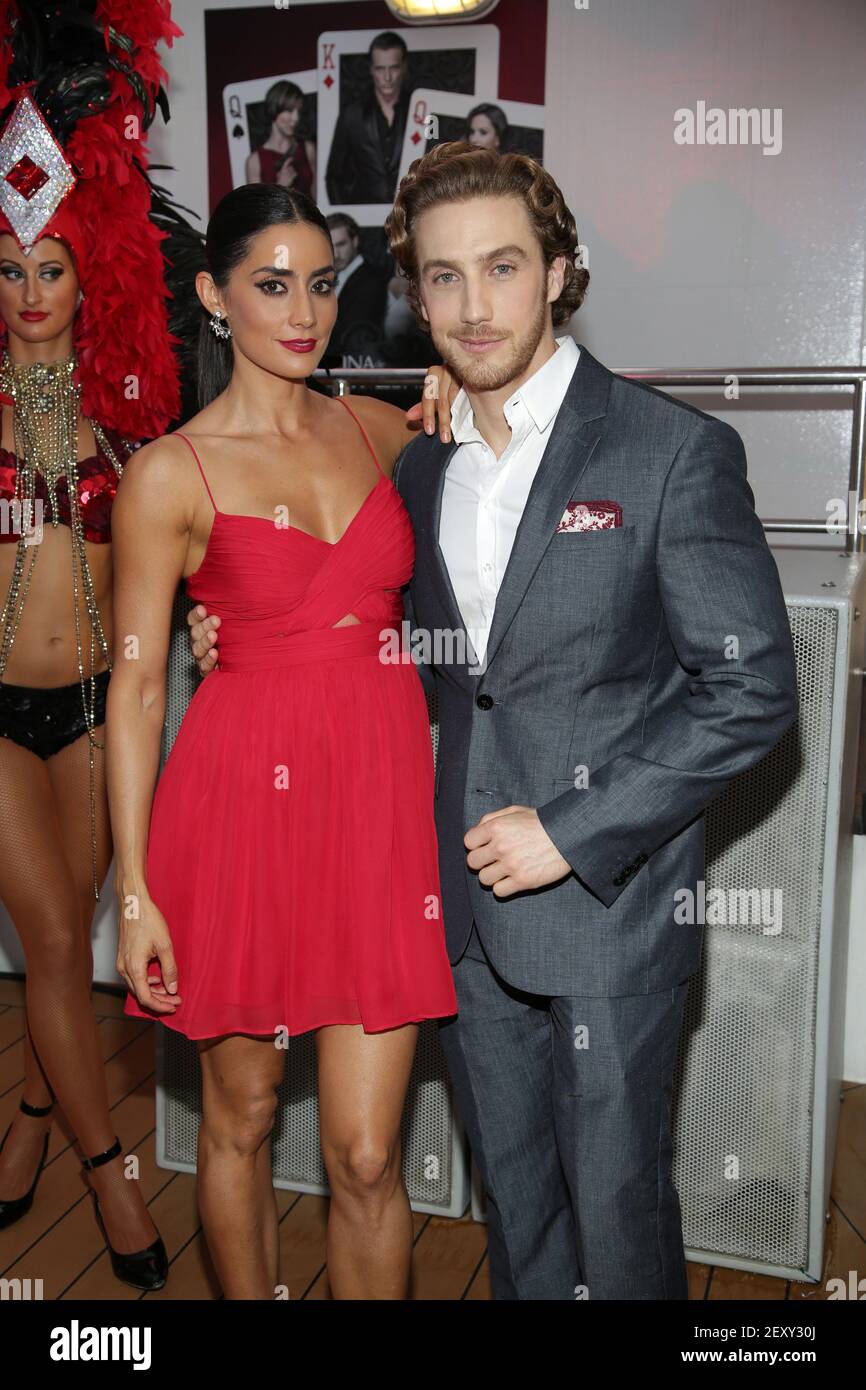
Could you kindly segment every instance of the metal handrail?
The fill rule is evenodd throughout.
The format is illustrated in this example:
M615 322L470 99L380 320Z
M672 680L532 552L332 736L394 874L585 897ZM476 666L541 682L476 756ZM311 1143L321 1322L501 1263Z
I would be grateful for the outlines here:
M847 552L866 552L866 532L860 530L859 519L866 509L863 505L866 492L866 367L839 367L710 369L706 368L667 370L637 369L617 369L617 374L649 384L669 386L729 386L735 381L738 387L760 387L852 386L854 390L851 452L849 470L849 501L852 493L856 499L857 517L855 534L845 529L845 548ZM313 375L324 382L337 385L338 394L344 394L350 384L381 385L403 385L422 384L426 374L426 368L341 368L329 370L319 369ZM841 534L837 528L829 527L826 521L775 519L761 522L765 531Z

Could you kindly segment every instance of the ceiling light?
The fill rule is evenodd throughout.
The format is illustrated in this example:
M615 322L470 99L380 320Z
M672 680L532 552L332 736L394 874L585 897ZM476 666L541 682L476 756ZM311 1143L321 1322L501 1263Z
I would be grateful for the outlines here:
M499 0L386 0L387 6L396 17L407 23L434 23L439 20L451 22L463 20L477 20L489 14L497 5Z

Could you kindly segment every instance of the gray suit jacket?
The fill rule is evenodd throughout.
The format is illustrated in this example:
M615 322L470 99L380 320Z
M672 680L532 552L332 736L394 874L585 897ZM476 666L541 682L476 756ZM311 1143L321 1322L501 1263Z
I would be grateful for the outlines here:
M405 448L394 478L414 525L417 557L405 610L413 625L432 635L462 632L465 648L443 642L432 653L440 719L435 808L446 937L452 963L462 954L473 920L497 970L512 986L543 994L634 995L670 988L699 968L703 926L676 923L674 894L704 878L704 809L734 777L766 756L798 714L796 671L790 627L778 573L754 507L741 436L730 426L657 390L612 374L583 347L529 494L495 606L484 671L472 673L474 659L437 539L445 470L456 445L423 435ZM573 873L555 885L498 899L467 866L463 834L486 812L513 803L532 806ZM569 500L616 500L622 507L622 525L613 529L556 533ZM576 787L575 774L585 766L589 785Z

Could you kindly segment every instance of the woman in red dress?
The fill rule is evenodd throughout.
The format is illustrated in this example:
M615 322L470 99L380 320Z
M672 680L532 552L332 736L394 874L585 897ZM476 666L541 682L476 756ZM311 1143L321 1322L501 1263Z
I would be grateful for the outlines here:
M291 190L256 183L233 190L216 208L206 232L209 271L198 274L195 288L212 321L202 323L201 410L182 431L143 447L125 471L113 509L116 623L129 645L110 682L107 718L109 789L121 915L118 967L130 987L126 1013L160 1020L198 1042L204 1102L198 1149L198 1199L206 1237L227 1298L273 1298L279 1274L270 1141L288 1038L316 1029L322 1150L331 1189L327 1260L331 1291L336 1298L404 1298L407 1291L413 1231L401 1166L399 1129L420 1020L453 1015L457 1006L444 940L433 813L433 765L426 700L414 662L384 660L382 629L401 630L403 588L414 569L414 537L408 514L389 476L400 450L414 436L402 411L369 397L348 405L307 388L336 319L333 254L326 222L311 200ZM191 596L221 615L220 666L195 692L154 794L165 708L166 664L174 594L182 576Z

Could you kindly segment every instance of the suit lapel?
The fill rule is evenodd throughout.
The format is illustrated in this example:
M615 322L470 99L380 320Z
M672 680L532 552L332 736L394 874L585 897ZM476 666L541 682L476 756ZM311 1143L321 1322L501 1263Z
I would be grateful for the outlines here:
M485 670L489 667L520 605L533 576L601 436L613 374L593 357L582 344L578 344L580 355L531 486L496 600L485 657Z
M612 374L579 343L580 355L529 492L497 598L488 641L484 669L489 666L518 608L546 549L601 436ZM477 659L462 618L438 538L446 471L458 444L441 445L425 470L425 482L430 491L423 510L431 519L427 539L429 565L449 628L465 634L468 664L477 666Z
M585 425L564 402L557 415L549 440L532 483L497 596L486 650L484 668L488 669L506 632L516 614L536 570L601 435L600 429Z

